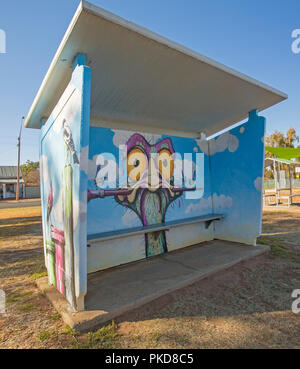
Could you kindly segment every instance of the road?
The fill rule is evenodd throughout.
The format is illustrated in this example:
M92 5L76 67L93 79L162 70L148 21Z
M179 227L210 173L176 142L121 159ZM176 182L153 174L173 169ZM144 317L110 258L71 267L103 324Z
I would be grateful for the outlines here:
M19 202L17 202L14 200L0 200L0 209L13 208L18 208L29 207L38 206L41 204L41 200L39 199L28 199L24 200L20 200Z

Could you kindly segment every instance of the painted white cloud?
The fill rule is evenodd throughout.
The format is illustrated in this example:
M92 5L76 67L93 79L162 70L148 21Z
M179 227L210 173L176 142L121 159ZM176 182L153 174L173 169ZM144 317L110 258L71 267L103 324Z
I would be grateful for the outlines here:
M216 139L212 139L208 141L204 139L201 139L197 140L197 143L201 150L201 151L207 155L213 155L217 153L225 151L227 148L229 152L235 152L237 149L239 145L239 141L237 137L228 132L225 132L225 133L221 135Z
M194 213L198 213L208 210L212 207L212 204L211 197L207 197L209 198L201 198L199 202L189 204L185 211L186 214Z
M127 208L123 216L122 217L122 223L127 226L130 227L138 226L142 224L141 223L137 215L132 211L128 209Z
M89 149L88 145L84 147L83 146L79 155L80 169L88 175L88 157Z
M49 182L49 170L47 157L45 155L41 155L40 160L40 170L41 178L45 184L48 184Z
M144 137L147 141L151 145L156 143L162 136L157 134L153 134L140 132L132 131L116 130L112 130L114 133L113 142L116 147L126 144L126 143L133 134L138 133Z
M54 225L60 229L64 229L64 193L63 186L60 190L58 198L53 207L51 214L51 218ZM87 215L86 204L77 200L73 200L73 231L75 231L79 223L79 221L81 222L85 222L87 218Z
M199 202L189 204L185 211L186 214L195 213L199 213L208 210L212 208L212 201L213 203L214 209L215 211L224 209L228 209L232 207L233 205L233 201L231 197L230 196L226 196L222 194L218 196L215 192L212 197L210 196L207 198L201 198Z
M262 187L263 183L262 182L262 177L257 177L254 182L254 185L257 191L261 192L262 191Z
M87 219L87 215L86 204L77 200L73 200L73 230L75 231L80 221L81 222L85 222Z
M232 208L233 204L233 201L231 197L230 196L226 196L222 194L218 196L216 193L214 194L213 195L213 205L215 210L222 209L227 209Z
M51 214L52 221L54 225L60 229L64 229L64 196L63 185L60 190L58 198L53 207Z
M92 159L88 161L88 170L87 175L88 173L88 179L90 180L94 180L96 176L97 169L96 160L97 155L95 155Z
M58 134L62 128L62 124L64 119L66 119L70 125L71 125L74 120L77 113L81 105L81 94L79 90L77 89L76 88L67 102L63 107L60 107L59 102L57 107L55 108L58 110L58 108L62 109L61 111L53 111L52 115L53 114L55 121L53 125L53 130ZM60 100L62 101L60 102L65 102L65 98Z

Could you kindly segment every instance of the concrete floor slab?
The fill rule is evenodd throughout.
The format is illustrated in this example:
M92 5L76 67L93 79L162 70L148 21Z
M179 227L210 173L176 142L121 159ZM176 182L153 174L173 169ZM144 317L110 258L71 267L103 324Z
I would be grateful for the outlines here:
M37 281L39 287L47 296L61 315L66 323L72 328L81 332L92 330L111 320L116 318L124 313L141 306L169 293L184 287L251 258L269 252L269 247L264 245L250 246L224 241L214 240L149 259L99 272L89 276L88 281L88 293L85 300L86 312L72 312L63 296L58 293L54 287L48 285L47 278L42 278Z

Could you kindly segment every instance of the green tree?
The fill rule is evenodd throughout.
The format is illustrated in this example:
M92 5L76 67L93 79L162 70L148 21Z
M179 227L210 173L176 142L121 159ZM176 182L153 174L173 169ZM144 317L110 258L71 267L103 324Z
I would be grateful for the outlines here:
M294 146L297 141L297 143L299 142L299 138L296 134L296 130L294 128L290 128L287 132L285 140L285 147L293 148L296 146Z
M275 131L274 133L269 136L266 137L266 145L270 146L281 147L285 147L285 143L286 139L283 133L279 132L280 131Z
M27 160L25 164L21 165L21 168L24 181L26 184L30 184L39 185L40 180L39 167L39 162L35 162L28 160Z
M294 148L297 142L298 144L299 142L299 138L296 133L296 130L293 128L289 128L285 136L282 132L276 131L270 135L265 137L265 142L267 146L281 147L285 147ZM268 179L272 179L274 178L272 170L265 168L265 178ZM266 150L265 153L265 158L275 157L274 156L274 155ZM281 165L282 169L287 169L287 165L283 164Z
M23 176L24 176L35 170L39 169L39 162L35 162L28 160L27 160L25 164L21 165L21 168Z

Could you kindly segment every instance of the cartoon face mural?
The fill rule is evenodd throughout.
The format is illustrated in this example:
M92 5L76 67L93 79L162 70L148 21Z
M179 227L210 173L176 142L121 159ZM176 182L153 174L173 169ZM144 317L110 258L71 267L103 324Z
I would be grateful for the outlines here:
M93 191L89 191L89 200L99 197L114 196L116 202L121 205L133 211L141 221L143 226L147 226L161 224L165 222L165 215L170 204L180 197L184 191L193 190L189 188L180 188L174 186L174 150L172 142L170 138L164 138L155 144L151 145L141 134L135 133L129 139L126 144L127 150L127 169L129 189L101 190L97 192ZM145 243L146 257L149 257L168 252L165 231L145 233Z

